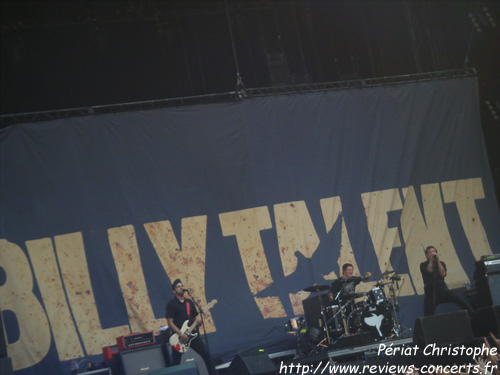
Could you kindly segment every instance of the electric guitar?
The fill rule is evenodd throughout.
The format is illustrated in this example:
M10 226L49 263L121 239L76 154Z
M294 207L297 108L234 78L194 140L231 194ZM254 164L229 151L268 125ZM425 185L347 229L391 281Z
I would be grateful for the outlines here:
M183 324L180 330L182 334L186 334L190 339L186 342L182 342L178 334L174 334L170 337L169 342L173 349L174 349L181 353L185 353L189 349L191 341L198 336L198 333L191 333L192 331L197 325L196 320L190 327L187 319Z
M179 335L175 333L170 337L169 342L173 349L181 353L185 353L189 348L192 340L198 336L198 333L191 333L197 326L196 320L190 327L187 319L183 324L180 330L182 334L186 334L189 338L187 342L182 342ZM207 305L207 309L210 309L218 300L213 300Z

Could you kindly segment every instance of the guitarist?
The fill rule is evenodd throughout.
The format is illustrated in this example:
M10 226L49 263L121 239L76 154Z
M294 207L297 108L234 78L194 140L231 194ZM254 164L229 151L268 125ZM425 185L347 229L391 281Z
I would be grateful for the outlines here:
M183 334L180 329L186 320L189 321L189 327L195 322L197 326L201 325L201 318L192 300L184 297L185 290L180 279L176 279L172 285L173 292L175 297L168 302L166 306L166 316L168 325L172 332L179 335L179 340L185 343L188 342L190 338L187 334ZM217 375L216 371L205 343L200 339L199 334L190 342L190 347L200 355L204 361L207 369L210 375ZM183 354L172 348L172 361L173 365L179 365ZM191 333L195 334L199 332L196 327Z

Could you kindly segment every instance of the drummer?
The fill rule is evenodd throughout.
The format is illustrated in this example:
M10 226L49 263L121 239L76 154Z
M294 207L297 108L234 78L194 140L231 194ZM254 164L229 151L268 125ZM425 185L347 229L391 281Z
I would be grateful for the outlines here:
M342 297L346 298L347 296L355 293L355 288L360 282L368 280L371 276L370 272L365 273L362 277L358 276L353 276L354 269L353 265L349 263L345 263L342 267L342 276L333 282L331 284L331 290L334 300L339 292L340 290L341 292L338 298L342 299Z

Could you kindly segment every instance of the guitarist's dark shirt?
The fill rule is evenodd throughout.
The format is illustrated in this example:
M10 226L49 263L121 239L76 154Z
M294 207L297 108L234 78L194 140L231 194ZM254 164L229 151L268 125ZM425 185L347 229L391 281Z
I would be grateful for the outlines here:
M198 313L194 304L191 299L185 299L184 302L180 302L178 298L175 297L167 303L166 308L166 318L172 318L175 325L181 330L183 323L187 320L189 320L189 326L193 323ZM190 307L190 315L188 316L186 303L189 303ZM192 332L196 332L196 328Z

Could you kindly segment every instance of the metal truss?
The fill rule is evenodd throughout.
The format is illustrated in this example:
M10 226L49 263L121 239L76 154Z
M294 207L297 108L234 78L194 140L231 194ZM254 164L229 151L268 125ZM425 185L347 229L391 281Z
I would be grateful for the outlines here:
M322 83L267 87L263 88L246 88L242 85L238 85L235 91L223 93L146 101L138 102L95 106L79 108L1 115L0 120L0 127L22 123L49 121L65 118L102 114L184 106L203 104L229 102L235 102L254 97L297 94L302 93L365 88L370 87L396 85L414 82L437 80L443 80L463 77L478 76L474 68L404 75Z
M247 97L276 95L291 94L310 92L328 91L381 86L398 85L413 82L418 82L436 80L441 80L473 76L478 75L474 68L466 68L466 69L442 71L404 75L384 77L359 79L353 80L311 84L305 84L290 86L285 86L262 88L246 89Z

